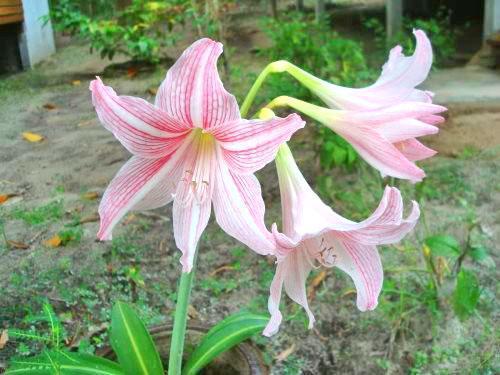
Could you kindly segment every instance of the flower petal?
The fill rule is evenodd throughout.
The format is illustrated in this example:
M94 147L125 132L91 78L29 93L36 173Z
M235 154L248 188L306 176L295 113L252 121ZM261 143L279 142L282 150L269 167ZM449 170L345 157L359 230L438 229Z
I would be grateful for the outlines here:
M299 129L305 127L305 122L296 114L292 114L284 118L275 117L269 120L242 120L235 122L225 124L214 129L211 132L217 139L222 148L224 158L227 163L230 170L236 173L243 174L253 173L263 167L274 159L278 149L281 144L289 140L292 134Z
M325 102L329 107L347 110L371 110L389 106L406 101L428 103L432 101L432 93L414 88L425 80L429 73L432 63L432 47L428 38L422 30L415 30L414 34L416 39L416 47L413 55L407 57L402 54L402 49L399 45L393 48L379 78L373 85L357 89L339 86L322 80L291 64L285 64L287 72L293 76Z
M427 79L432 63L433 57L431 44L425 33L421 30L415 30L416 46L413 55L408 57L403 55L401 46L396 46L390 51L389 58L383 67L381 75L374 84L366 88L354 89L327 84L327 90L331 93L319 95L330 107L353 110L362 110L379 108L396 104L406 100L428 102L431 98L429 93L414 88Z
M411 161L417 161L426 159L434 156L437 152L427 147L415 139L408 139L401 142L396 143L395 145L406 158Z
M99 231L97 235L100 240L110 240L112 236L112 229L125 214L131 210L151 209L163 206L171 201L182 172L183 163L182 155L190 140L186 140L184 144L174 154L158 159L145 159L134 156L123 166L111 182L104 194L99 207L99 213L101 220Z
M211 209L211 202L215 181L214 175L216 166L216 147L214 138L210 135L198 133L193 135L193 140L186 152L183 168L183 176L179 182L175 196L173 208L173 222L176 244L183 254L181 261L183 272L190 272L195 254L198 241L209 220Z
M163 111L155 107L142 99L128 96L118 96L111 87L105 86L99 77L90 84L93 103L99 118L106 129L112 132L119 141L132 153L143 158L157 158L169 155L179 147L185 137L188 130L183 124L178 122Z
M337 124L333 129L353 146L363 159L375 168L379 170L382 174L404 179L408 179L415 182L422 180L425 175L424 171L417 167L414 163L407 159L403 153L399 150L389 141L379 134L372 126L363 124L349 124L343 125Z
M268 302L268 307L271 317L264 331L264 335L269 337L277 333L282 320L282 316L279 310L279 304L283 285L288 296L295 302L302 306L305 310L309 319L309 330L313 327L315 320L314 316L308 305L306 290L306 283L308 275L312 269L311 262L308 258L308 250L303 246L295 248L285 259L277 263L277 269L270 288L270 296Z
M335 265L349 275L354 282L357 290L357 306L361 311L372 310L378 305L378 297L382 288L383 278L383 270L379 254L375 246L365 245L352 241L340 239L330 234L325 237L330 245L334 247L336 256L335 261Z
M267 255L273 252L275 247L274 240L271 234L267 229L264 222L264 217L265 209L262 197L260 185L257 179L254 175L239 175L231 172L220 156L215 175L216 181L213 198L214 211L218 223L223 230L233 237L240 241L259 254Z
M268 301L268 309L271 315L271 317L263 332L264 336L270 337L278 332L280 325L282 321L282 315L279 309L284 279L284 262L279 262L277 265L276 271L270 286L270 295Z
M206 129L219 124L240 119L239 110L235 97L225 90L217 71L217 61L223 49L221 44L206 38L197 41L187 48L181 56L169 70L158 92L155 103L159 107L175 118L192 127L198 127Z
M384 123L377 127L382 136L392 143L403 141L413 138L439 133L439 128L416 119L406 118L405 119Z

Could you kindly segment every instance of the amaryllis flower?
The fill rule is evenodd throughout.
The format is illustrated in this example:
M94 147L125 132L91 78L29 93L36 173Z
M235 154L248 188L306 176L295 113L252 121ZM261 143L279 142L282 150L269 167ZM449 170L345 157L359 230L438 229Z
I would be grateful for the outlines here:
M407 101L414 102L431 102L433 93L415 88L426 80L431 68L433 59L432 45L423 30L414 30L416 45L413 55L405 56L402 52L402 47L398 45L391 50L387 61L382 68L381 76L372 85L362 88L351 88L339 86L320 79L285 61L276 63L275 71L287 71L326 103L331 108L350 110L364 110L375 109L392 105Z
M413 56L403 56L401 45L393 48L379 78L373 85L358 89L343 87L326 82L287 62L276 62L273 71L286 71L297 79L325 102L333 111L320 111L318 107L306 106L307 114L329 127L351 143L364 159L383 174L419 182L425 175L424 171L417 167L414 162L433 156L436 152L421 143L415 138L437 133L439 129L435 126L445 120L438 113L445 111L445 107L432 105L432 92L415 89L426 79L432 64L432 50L430 42L423 31L415 30L416 46ZM276 106L281 102L302 111L300 102L279 98L273 102Z
M222 51L222 45L209 39L201 39L190 46L170 69L159 89L154 105L136 97L119 96L98 78L90 83L94 106L102 123L133 155L112 180L104 195L99 208L101 221L98 238L102 240L111 239L112 229L128 211L159 208L173 200L173 223L176 245L182 252L181 262L186 273L190 271L198 240L209 220L212 203L218 224L230 235L241 241L260 254L273 253L274 241L264 224L264 207L259 183L253 173L274 159L278 147L305 123L296 115L264 121L241 119L235 97L225 90L217 72L217 60Z
M418 204L414 201L412 210L407 218L403 219L403 205L400 193L396 188L387 187L379 206L369 218L358 223L349 220L336 213L321 201L307 183L297 166L288 147L282 145L276 159L281 194L283 233L278 232L276 225L272 226L277 245L277 269L271 285L268 307L271 314L271 318L264 332L267 337L277 332L283 316L278 309L283 286L288 296L305 309L309 318L309 328L313 326L315 319L308 305L306 290L306 280L311 270L320 266L329 267L337 267L348 274L354 282L357 292L357 306L362 312L376 308L383 281L383 271L376 245L391 244L399 241L415 226L420 214Z

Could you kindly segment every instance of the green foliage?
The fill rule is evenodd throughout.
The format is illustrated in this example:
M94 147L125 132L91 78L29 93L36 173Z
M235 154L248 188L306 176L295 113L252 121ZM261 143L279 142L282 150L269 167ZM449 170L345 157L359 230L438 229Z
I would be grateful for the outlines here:
M52 375L56 374L61 375L93 375L97 374L104 375L123 375L124 373L119 365L111 361L95 356L83 353L75 353L63 351L47 351L37 356L27 359L16 359L11 361L11 365L5 374L8 375Z
M163 375L163 366L152 339L144 324L130 306L118 301L114 306L112 312L112 319L110 335L111 343L119 362L127 375L141 374L148 375Z
M11 213L11 215L13 218L22 220L30 225L39 225L43 224L47 222L54 221L62 218L64 214L63 200L56 200L47 204L30 210L26 210L19 208L14 209Z
M174 44L176 36L172 30L175 25L184 22L184 11L189 2L185 0L157 1L139 0L133 0L130 5L110 18L100 19L84 14L79 6L70 0L59 0L51 11L50 16L56 30L68 32L90 42L91 51L98 51L101 57L112 59L118 53L124 54L138 61L146 61L152 63L158 63L161 56L161 48Z
M194 375L219 355L264 329L268 321L269 317L242 312L230 316L218 323L205 335L200 343L196 348L187 361L182 371L183 375Z
M451 11L443 7L433 17L428 19L411 19L405 18L403 21L403 30L389 40L387 40L385 27L379 19L373 18L369 19L364 22L365 26L373 31L375 35L375 42L379 48L388 52L388 50L396 45L401 45L406 54L410 54L414 51L415 40L413 34L413 29L423 29L432 42L434 55L434 62L436 66L440 66L452 57L456 50L457 39L461 34L459 30L451 24Z
M473 314L476 308L481 292L478 279L476 275L473 271L462 269L457 276L456 287L453 296L453 307L456 314L463 321Z
M362 46L359 42L342 37L323 23L317 23L302 14L292 14L278 20L270 19L263 22L263 29L273 43L273 47L263 52L273 60L288 60L321 78L333 83L348 86L361 86L374 77L367 64ZM352 167L356 162L358 157L352 146L330 130L319 127L316 133L320 163L324 169L329 169L335 166L343 166ZM312 101L311 94L297 82L285 75L280 74L269 78L267 96L272 98L286 94L308 101Z
M436 256L453 257L457 257L460 253L460 246L457 240L453 236L445 235L437 235L429 237L425 238L425 243L430 249L432 255Z

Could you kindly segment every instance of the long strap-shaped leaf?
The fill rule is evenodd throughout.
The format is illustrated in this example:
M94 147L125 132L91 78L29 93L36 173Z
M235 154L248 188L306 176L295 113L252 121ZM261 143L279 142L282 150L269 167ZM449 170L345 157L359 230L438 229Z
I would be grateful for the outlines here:
M249 313L238 313L227 318L215 325L204 337L198 346L190 356L185 366L182 371L183 375L191 375L195 374L217 357L219 355L264 329L268 321L268 317Z
M120 364L127 375L163 375L163 366L158 352L151 337L144 324L130 306L118 301L114 306L112 311L111 334L110 332L111 343Z
M55 374L66 375L124 375L123 371L117 363L92 355L80 353L62 352L46 352L38 356L21 360L14 360L10 362L10 367L4 375L51 375Z

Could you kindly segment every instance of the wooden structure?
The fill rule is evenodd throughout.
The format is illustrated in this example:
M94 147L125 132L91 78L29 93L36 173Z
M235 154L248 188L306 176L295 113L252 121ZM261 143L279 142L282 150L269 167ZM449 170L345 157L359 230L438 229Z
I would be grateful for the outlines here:
M24 19L22 4L21 0L0 0L0 25L4 25L22 22Z

